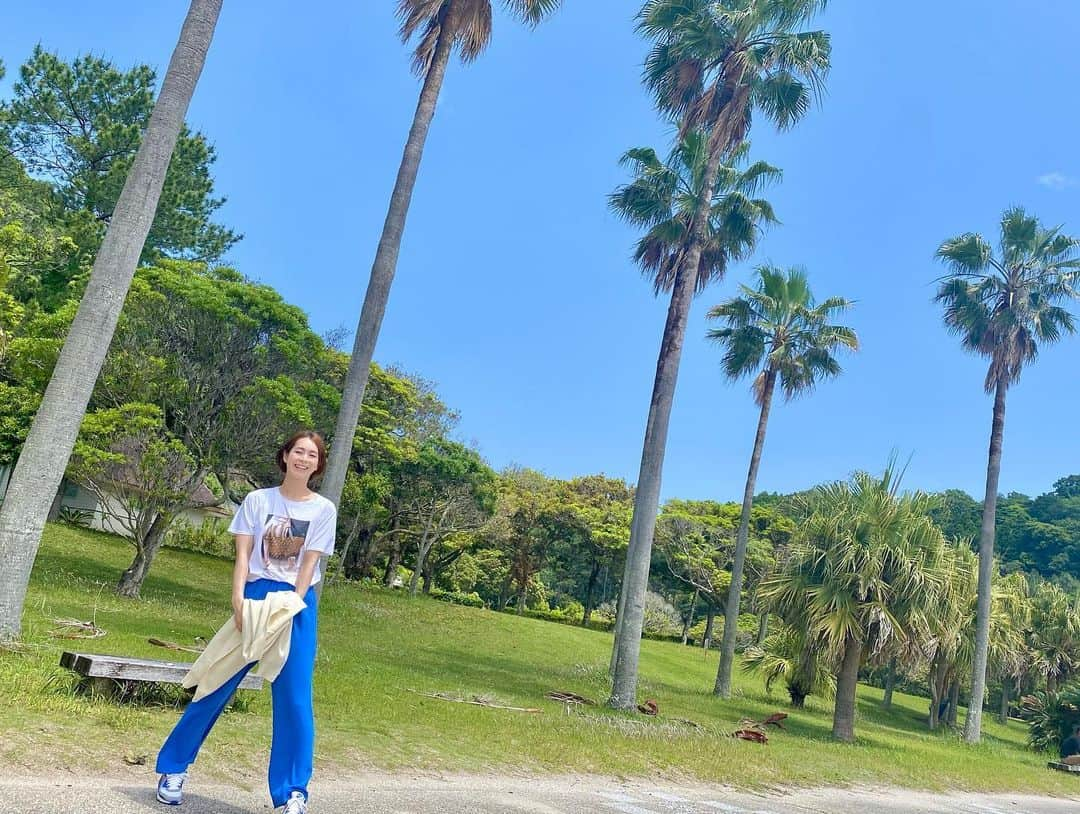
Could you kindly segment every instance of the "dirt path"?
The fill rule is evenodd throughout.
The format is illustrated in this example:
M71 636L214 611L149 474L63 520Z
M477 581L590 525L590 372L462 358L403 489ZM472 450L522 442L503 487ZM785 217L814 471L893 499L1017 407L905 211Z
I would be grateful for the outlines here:
M311 788L311 814L440 814L524 812L535 814L838 814L913 814L918 811L945 814L1075 814L1080 811L1080 777L1074 799L975 794L941 795L890 789L814 789L785 794L756 794L709 786L629 781L583 776L413 776L398 774L374 774L343 780L320 778ZM0 777L3 810L28 814L131 814L174 811L178 814L247 814L270 811L270 804L260 779L252 778L254 789L200 784L197 774L187 783L185 803L178 809L167 809L154 801L154 775L148 770L119 778L80 778L70 774L45 777Z

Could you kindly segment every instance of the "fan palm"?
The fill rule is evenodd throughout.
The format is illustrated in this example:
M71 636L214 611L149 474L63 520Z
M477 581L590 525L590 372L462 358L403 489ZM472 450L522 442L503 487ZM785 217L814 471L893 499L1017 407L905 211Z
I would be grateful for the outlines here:
M192 0L147 127L93 265L89 281L8 486L0 518L0 639L18 637L27 584L47 516L70 456L90 398L112 338L161 196L169 163L206 58L223 0Z
M821 648L808 638L806 631L794 626L786 626L783 630L769 636L760 644L749 647L744 654L743 669L747 672L759 673L764 676L766 692L771 693L773 684L780 679L784 680L793 707L804 708L806 696L814 694L829 698L834 696L836 688L835 675Z
M626 221L645 230L633 255L657 294L672 293L654 389L653 411L663 375L674 376L677 370L665 364L680 353L688 314L677 302L678 277L691 241L691 227L701 209L707 213L704 250L698 253L694 275L695 285L702 287L724 275L730 264L748 257L755 247L763 226L776 222L773 209L766 200L755 197L761 188L779 179L781 171L762 161L746 166L749 147L743 144L716 173L716 182L709 187L705 178L708 156L706 135L691 130L676 145L665 163L652 148L632 148L621 161L632 169L635 178L609 196L612 209ZM638 550L629 553L620 598L612 665L620 686L613 690L612 705L623 708L635 700L636 668L658 494L657 483L647 537L649 555L641 562L641 531L640 489L635 494L634 520L631 527L631 540L637 528ZM644 470L647 454L653 452L647 439L642 465ZM663 421L665 436L670 400ZM654 429L654 417L650 419L650 430Z
M942 582L940 563L944 540L927 514L933 500L923 493L898 494L899 477L892 463L879 478L860 471L850 481L819 487L811 496L813 510L802 527L785 569L765 580L760 591L784 619L798 620L838 667L832 736L846 742L854 739L855 693L859 669L865 659L880 652L893 639L926 640L929 636Z
M398 16L401 21L400 34L403 42L417 41L413 54L414 69L422 79L422 87L391 197L387 214L371 271L344 386L330 454L321 492L337 504L343 488L374 350L387 304L412 195L427 136L441 90L450 56L456 48L463 63L472 62L487 48L492 34L493 0L398 0ZM502 0L506 11L529 25L535 25L559 6L562 0Z
M1045 682L1047 692L1056 692L1059 686L1069 681L1080 662L1080 605L1055 584L1043 582L1038 585L1031 599L1031 624L1027 631L1027 637L1030 650L1032 671Z
M701 131L707 156L701 179L699 202L686 226L685 240L669 271L671 295L656 371L642 452L620 609L617 632L611 705L628 709L634 707L641 624L668 427L689 310L709 237L710 206L725 158L729 158L748 135L753 111L761 111L781 129L789 128L805 114L829 67L829 36L823 32L801 32L796 30L825 5L825 0L649 0L639 14L639 30L654 42L645 65L644 78L662 111L678 123L680 139L694 131Z
M1018 380L1024 366L1036 358L1040 344L1052 343L1075 330L1073 318L1060 303L1077 295L1077 271L1080 267L1080 241L1062 234L1059 228L1047 229L1018 206L1005 211L1000 224L1000 253L996 257L990 244L979 234L967 233L944 241L936 253L950 273L942 280L936 298L944 307L944 325L960 337L963 348L990 359L984 383L986 392L994 395L993 413L979 545L979 567L977 621L970 704L964 730L964 739L973 744L980 740L988 652L992 569L997 498L1007 389Z
M724 348L723 367L726 376L733 380L754 374L753 392L760 411L755 439L745 486L733 563L731 582L725 607L725 626L714 692L725 698L730 698L738 619L753 497L774 391L778 382L787 401L811 391L821 379L838 376L842 369L832 354L838 349L858 349L858 340L853 329L831 323L832 318L852 307L848 300L834 296L816 305L803 270L797 269L783 270L764 264L757 269L758 281L756 288L742 287L743 296L728 300L710 310L708 318L725 321L726 327L711 330L708 335Z

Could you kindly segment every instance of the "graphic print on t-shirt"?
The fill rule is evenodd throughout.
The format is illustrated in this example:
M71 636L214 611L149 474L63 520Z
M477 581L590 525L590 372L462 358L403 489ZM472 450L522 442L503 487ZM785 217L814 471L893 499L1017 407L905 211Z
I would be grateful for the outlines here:
M265 563L280 562L289 570L296 570L300 551L304 544L311 521L294 519L270 513L266 517L264 523L264 531L261 543L263 559Z

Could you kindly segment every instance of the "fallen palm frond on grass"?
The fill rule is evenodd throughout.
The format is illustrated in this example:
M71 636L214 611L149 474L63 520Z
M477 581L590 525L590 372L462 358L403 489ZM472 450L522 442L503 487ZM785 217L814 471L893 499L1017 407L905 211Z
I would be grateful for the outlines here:
M172 642L151 637L147 640L150 644L172 650L195 653L199 654L204 651L204 647L192 647L182 645Z
M53 638L72 639L94 639L104 637L108 633L103 629L98 627L94 621L84 621L76 619L53 619L54 628L48 635Z
M529 713L542 713L542 709L519 707L496 703L483 696L475 695L466 698L442 692L429 693L406 688L407 691L424 696L450 702L468 704L497 709Z
M768 742L767 726L774 726L780 729L784 729L782 722L789 715L784 712L776 712L761 720L755 720L744 717L739 723L739 728L732 735L736 738L766 745Z

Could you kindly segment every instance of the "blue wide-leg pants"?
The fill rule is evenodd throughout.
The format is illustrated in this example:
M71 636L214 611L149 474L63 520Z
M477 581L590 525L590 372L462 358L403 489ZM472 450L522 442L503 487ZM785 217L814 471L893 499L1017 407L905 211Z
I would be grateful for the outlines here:
M313 673L316 647L317 599L313 586L304 597L307 607L293 618L289 654L280 674L272 683L272 740L268 773L270 795L275 807L284 805L293 791L300 791L307 797L307 787L313 772L314 725L313 710ZM244 677L254 664L248 664L221 687L198 701L190 702L159 752L155 768L158 773L178 773L187 771L214 724ZM289 583L261 579L246 583L244 598L261 599L274 591L295 590Z

